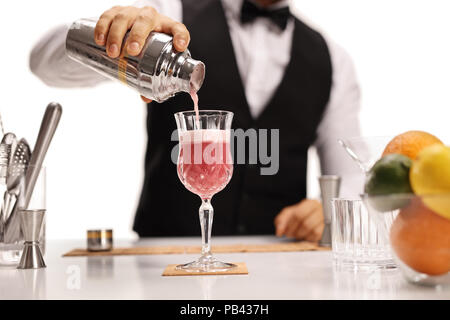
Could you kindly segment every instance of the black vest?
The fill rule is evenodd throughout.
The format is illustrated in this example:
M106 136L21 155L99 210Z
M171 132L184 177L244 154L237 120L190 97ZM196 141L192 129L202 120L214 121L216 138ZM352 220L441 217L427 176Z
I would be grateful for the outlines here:
M212 231L216 235L251 234L274 234L274 218L284 207L298 202L306 196L307 150L316 138L316 131L329 98L331 86L331 61L327 45L321 35L296 19L291 58L281 82L274 95L257 119L251 116L235 58L226 18L220 0L183 0L183 21L190 32L192 40L189 47L193 57L206 63L206 76L203 86L199 92L200 109L222 109L234 112L233 128L279 129L280 138L279 173L271 176L260 175L260 165L235 165L232 179L226 188L212 198L215 213ZM187 190L179 180L175 164L171 160L171 152L176 143L171 141L171 136L176 127L173 113L192 109L193 104L188 94L182 93L161 104L154 103L148 104L148 145L145 162L145 178L139 205L135 219L134 230L141 236L200 236L198 210L201 203L200 198Z

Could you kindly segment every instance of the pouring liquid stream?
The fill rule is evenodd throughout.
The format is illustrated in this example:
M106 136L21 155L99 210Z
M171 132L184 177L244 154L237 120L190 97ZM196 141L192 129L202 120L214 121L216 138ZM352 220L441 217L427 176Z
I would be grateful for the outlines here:
M196 116L195 125L196 129L200 129L199 116L198 99L199 101L197 91L194 89L193 88L190 92L190 94L194 104L194 108Z

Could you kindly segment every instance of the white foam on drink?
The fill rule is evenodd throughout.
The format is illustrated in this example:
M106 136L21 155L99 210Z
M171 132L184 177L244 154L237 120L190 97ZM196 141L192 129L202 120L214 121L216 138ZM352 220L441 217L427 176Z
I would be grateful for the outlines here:
M194 130L186 131L180 133L179 138L181 143L199 143L206 142L221 143L230 141L230 130L210 129L202 129L198 130Z

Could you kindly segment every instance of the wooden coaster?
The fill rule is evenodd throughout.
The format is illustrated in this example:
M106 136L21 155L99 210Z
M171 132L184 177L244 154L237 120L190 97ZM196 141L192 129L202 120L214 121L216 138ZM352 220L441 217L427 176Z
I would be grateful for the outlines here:
M243 262L239 262L237 263L232 263L236 265L236 267L231 269L230 269L226 271L206 272L190 272L183 270L177 270L176 268L177 264L171 264L167 266L162 275L163 276L187 276L210 275L244 275L248 274L248 270L246 264Z
M304 241L298 242L285 242L266 244L244 244L222 245L212 246L212 253L237 253L260 252L288 252L311 251L317 251L330 250L330 247L321 247L316 243ZM94 252L88 251L85 249L75 249L63 255L65 257L98 256L134 255L176 254L188 254L190 253L197 254L201 252L201 246L175 246L161 246L141 247L119 248L114 248L110 251Z

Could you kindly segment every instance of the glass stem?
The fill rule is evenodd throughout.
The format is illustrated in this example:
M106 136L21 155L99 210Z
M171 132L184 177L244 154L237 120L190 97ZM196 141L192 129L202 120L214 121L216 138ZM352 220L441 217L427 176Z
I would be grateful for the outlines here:
M213 220L213 214L214 216L213 208L211 204L210 199L202 199L202 204L199 210L199 215L201 227L202 239L202 256L211 255L211 246L210 242L211 236L211 232Z

